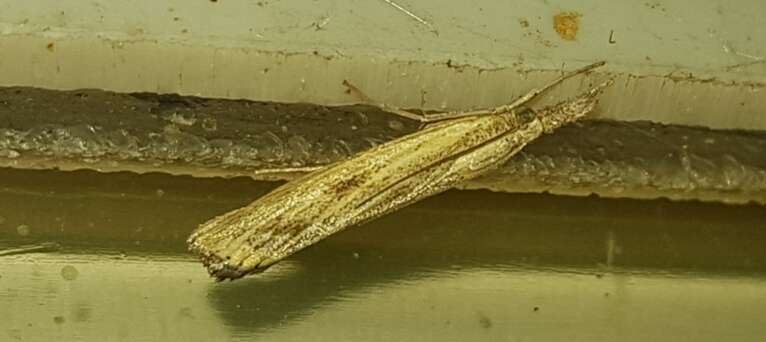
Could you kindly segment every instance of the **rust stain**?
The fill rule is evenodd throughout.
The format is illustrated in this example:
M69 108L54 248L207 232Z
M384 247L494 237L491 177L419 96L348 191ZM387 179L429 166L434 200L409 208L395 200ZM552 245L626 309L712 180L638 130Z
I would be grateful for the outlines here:
M554 29L562 39L571 41L576 39L577 34L579 29L579 19L581 16L581 14L574 12L563 12L554 16L553 20L554 24Z

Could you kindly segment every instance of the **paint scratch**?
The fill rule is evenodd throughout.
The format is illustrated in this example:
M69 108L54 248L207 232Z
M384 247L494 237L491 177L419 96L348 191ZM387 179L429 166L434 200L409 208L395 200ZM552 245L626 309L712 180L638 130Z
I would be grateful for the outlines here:
M391 0L382 0L387 3L399 11L405 14L411 18L415 20L421 24L429 28L433 32L438 35L438 31L434 28L432 24L422 18L406 8Z

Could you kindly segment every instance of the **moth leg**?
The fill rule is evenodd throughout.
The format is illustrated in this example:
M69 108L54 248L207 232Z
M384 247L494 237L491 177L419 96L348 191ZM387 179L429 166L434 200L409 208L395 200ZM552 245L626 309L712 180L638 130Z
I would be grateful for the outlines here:
M347 93L348 93L358 98L362 103L377 107L386 112L425 124L451 119L468 116L473 116L485 114L491 114L491 112L487 110L474 111L462 113L463 112L451 112L429 113L418 114L409 111L379 103L379 102L373 100L357 87L347 80L344 80L342 84L347 88Z
M463 117L474 116L494 114L493 109L485 109L481 110L462 112L452 112L430 113L424 114L424 123L431 123L445 120L449 120Z
M345 80L341 83L347 88L347 92L360 100L364 104L376 107L386 112L397 115L405 118L423 123L428 123L427 118L423 115L415 113L394 107L389 106L375 101L369 97L357 87L347 80Z
M259 177L265 177L273 175L282 174L303 174L313 172L323 168L325 166L308 166L304 167L296 167L274 168L260 169L252 171L252 176Z
M431 122L426 114L419 114L411 112L397 108L383 105L385 106L380 106L381 109L389 113L393 114L412 120L417 121L424 124Z

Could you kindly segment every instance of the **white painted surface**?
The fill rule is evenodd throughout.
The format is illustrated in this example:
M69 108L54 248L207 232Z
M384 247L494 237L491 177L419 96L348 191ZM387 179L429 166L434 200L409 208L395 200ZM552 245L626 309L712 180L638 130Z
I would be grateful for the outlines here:
M270 325L258 321L258 308L247 300L248 296L272 297L289 303L290 297L284 294L256 293L261 282L267 290L269 279L251 280L249 285L218 283L209 280L194 261L138 260L83 260L77 257L33 255L26 261L4 261L4 275L16 288L0 288L1 307L0 336L4 341L291 341L416 341L644 341L648 340L713 341L727 340L756 341L766 332L762 318L766 292L762 278L643 274L614 274L598 278L594 275L545 270L467 270L429 274L422 277L342 291L335 298L317 298L319 304ZM76 280L64 280L59 271L66 266L75 267L80 274ZM222 305L219 296L240 297L242 305ZM242 325L252 319L252 327Z
M255 1L80 1L41 0L30 2L0 0L0 85L22 85L57 89L98 88L123 92L142 91L290 102L305 101L326 104L358 102L347 94L341 82L347 78L378 101L402 107L461 109L498 105L553 76L557 71L604 59L610 63L603 71L619 80L604 96L601 116L627 120L644 120L725 128L766 129L766 97L762 95L766 78L766 27L761 25L766 3L755 0L733 3L721 0L632 2L587 1L577 4L561 1L492 1L458 2L401 0L396 2L429 23L424 25L382 0L346 1L273 0ZM579 30L575 40L563 40L553 29L553 16L566 11L579 13ZM574 92L575 84L563 88L566 94Z

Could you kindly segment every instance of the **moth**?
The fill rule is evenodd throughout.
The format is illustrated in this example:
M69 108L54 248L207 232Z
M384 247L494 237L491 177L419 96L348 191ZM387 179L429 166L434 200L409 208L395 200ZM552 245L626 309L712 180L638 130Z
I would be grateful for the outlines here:
M464 181L480 175L504 163L530 142L545 133L581 118L594 109L599 93L613 81L606 81L572 99L536 111L526 106L529 101L568 78L606 64L598 62L561 76L543 87L533 90L507 105L491 109L459 113L441 113L424 117L397 109L389 109L393 113L409 117L423 118L427 126L416 132L377 146L343 161L332 164L287 183L248 205L214 218L200 225L188 240L190 250L199 256L211 275L218 280L234 279L262 271L277 262L341 230L387 214L425 198L445 191Z

